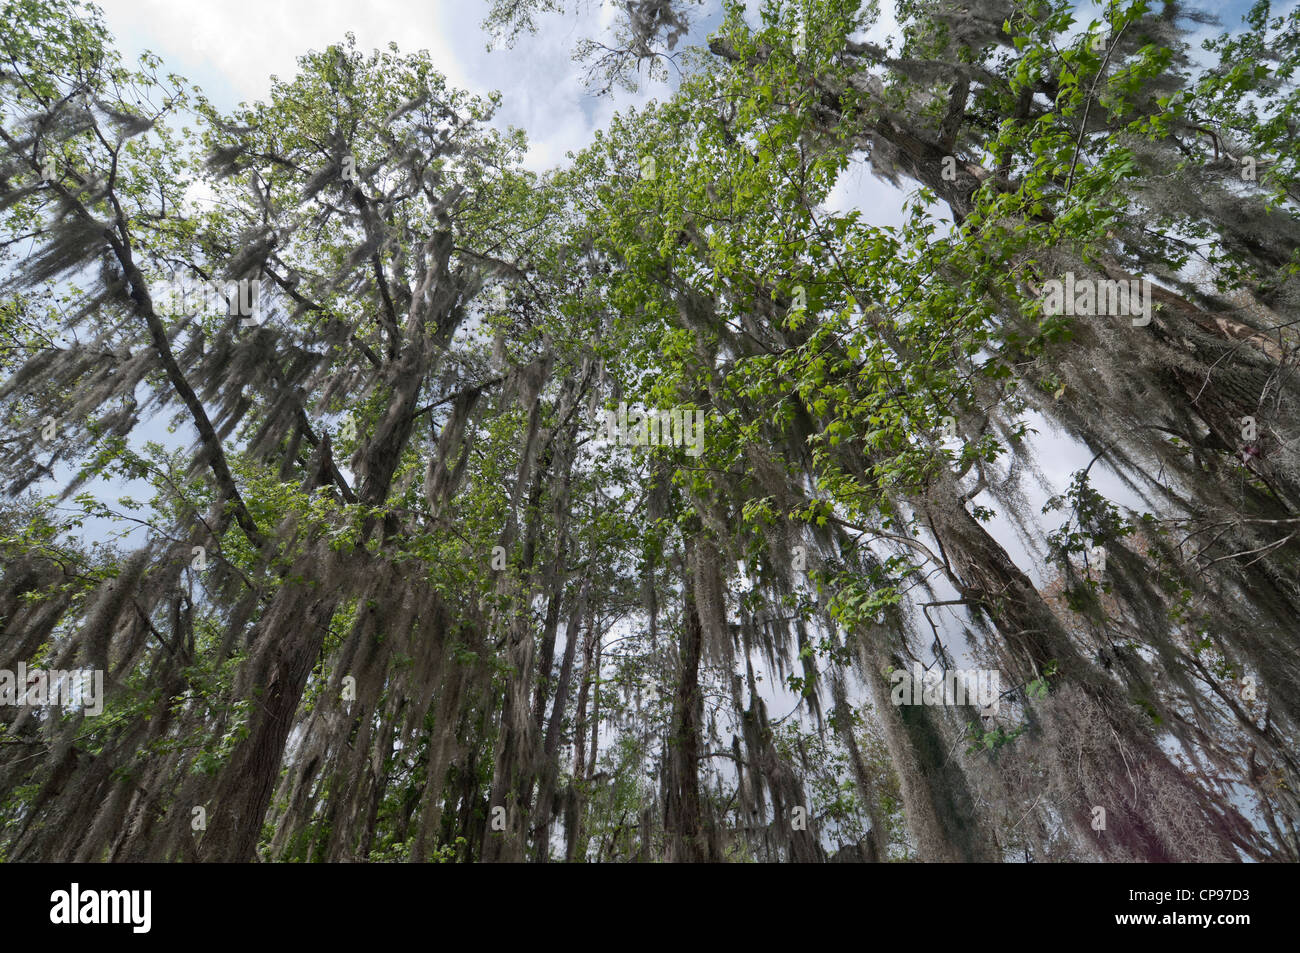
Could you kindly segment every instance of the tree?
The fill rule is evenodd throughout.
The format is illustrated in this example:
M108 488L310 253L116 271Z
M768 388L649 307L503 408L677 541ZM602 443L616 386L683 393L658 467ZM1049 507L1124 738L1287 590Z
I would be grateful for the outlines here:
M861 42L874 5L767 3L754 21L732 2L706 46L682 50L680 85L666 101L620 114L562 169L540 177L522 170L523 134L491 127L496 100L452 90L424 53L359 52L353 40L302 56L298 75L228 116L150 56L126 69L95 12L70 0L8 4L0 94L1 476L0 668L96 669L105 675L104 706L0 705L0 840L6 858L57 860L1077 860L1297 860L1296 529L1293 132L1294 17L1273 17L1263 2L1199 64L1186 48L1181 4L1113 3L1080 35L1067 5L900 3L898 49ZM602 61L611 82L690 36L684 5L632 4L627 42ZM908 194L901 229L834 201L843 173L860 158ZM898 700L916 665L951 675L969 664L997 680L995 699ZM1065 444L1092 459L1060 486L1041 462ZM495 26L524 30L549 4L496 4Z

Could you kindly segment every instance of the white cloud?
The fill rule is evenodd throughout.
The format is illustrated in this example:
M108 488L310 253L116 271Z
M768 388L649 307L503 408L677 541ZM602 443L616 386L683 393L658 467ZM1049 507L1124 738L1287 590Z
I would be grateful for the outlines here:
M161 55L166 65L198 81L216 101L261 98L269 92L271 73L286 79L296 71L296 58L303 52L340 41L350 29L364 49L383 47L393 40L405 49L428 48L441 69L456 83L464 80L455 70L457 59L447 47L440 23L442 8L425 0L368 0L363 4L348 0L226 0L205 4L179 4L166 0L101 0L106 19L124 51L132 54L146 47ZM209 89L206 80L216 80L216 87Z
M863 222L880 227L901 227L904 220L902 209L904 191L874 176L869 165L859 153L837 180L823 204L828 210L838 213L860 210Z

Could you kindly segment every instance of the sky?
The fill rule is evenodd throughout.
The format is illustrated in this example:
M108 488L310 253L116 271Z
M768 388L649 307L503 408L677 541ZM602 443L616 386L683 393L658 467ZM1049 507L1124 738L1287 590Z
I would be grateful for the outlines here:
M200 87L219 108L230 110L241 102L266 98L274 75L286 81L296 73L298 55L341 41L350 30L362 50L381 48L394 41L403 52L426 49L451 84L480 95L499 90L502 95L497 124L524 129L530 144L525 164L539 172L565 163L566 153L583 148L617 111L670 95L671 86L650 81L635 93L617 88L608 96L595 96L584 84L584 69L570 57L577 40L608 30L618 12L611 0L582 0L565 12L540 15L537 34L522 34L512 48L490 49L491 39L481 26L490 6L484 0L210 0L97 0L120 50L130 62L147 49L160 56L167 71L178 72ZM860 156L843 175L825 204L834 210L860 209L864 220L879 226L901 225L903 192L875 178ZM1043 448L1039 460L1049 481L1060 492L1074 470L1087 465L1091 455L1038 420ZM707 0L694 15L696 27L685 43L701 43L719 22L718 2ZM882 43L898 33L891 0L881 0L879 18L865 38ZM1226 25L1235 25L1251 0L1207 3ZM1024 566L1038 563L1011 533L1001 533ZM1095 3L1083 3L1076 17L1080 30L1100 13ZM1127 496L1100 467L1095 474L1104 490ZM750 0L752 22L760 0Z
M179 73L200 87L218 108L229 110L241 102L266 98L274 75L286 81L297 72L297 56L339 42L352 31L361 50L383 48L394 41L404 53L427 48L436 66L453 85L481 95L500 90L502 97L496 123L525 130L530 146L525 165L538 172L563 164L567 153L583 148L616 112L670 95L671 86L651 81L635 92L616 89L608 96L596 96L583 84L584 69L570 58L577 41L608 29L618 13L611 0L583 0L568 12L541 15L537 34L522 34L512 48L493 48L481 25L490 7L484 0L210 0L97 0L120 50L130 62L147 49L160 56L167 71ZM900 225L904 192L878 180L859 156L831 193L826 204L836 211L860 209L864 220L879 226ZM1036 418L1038 461L1049 484L1060 493L1074 471L1087 465L1092 454ZM1041 581L1043 559L1001 518L992 527L1016 561ZM1252 0L1207 0L1199 6L1215 13L1225 27L1236 26ZM702 42L719 21L717 1L709 0L695 14L696 28L683 44ZM898 32L891 1L880 0L881 15L865 38L882 43ZM1103 466L1092 472L1100 490L1123 502L1140 505ZM1084 3L1077 9L1077 30L1101 15L1096 3ZM1039 509L1050 492L1028 486L1030 505ZM759 0L750 0L751 22L755 20ZM1219 28L1203 28L1204 35L1220 32ZM160 439L161 434L150 431L145 438ZM951 631L955 616L942 627ZM991 498L979 501L998 508Z
M351 30L362 50L382 48L395 41L403 52L425 48L452 85L480 94L500 90L503 99L497 122L526 130L530 146L525 165L538 172L563 164L567 152L583 148L617 111L665 98L672 90L662 83L647 82L636 93L618 89L608 96L596 96L584 85L584 69L570 58L577 41L610 28L617 12L611 0L586 0L576 11L542 15L537 35L522 34L512 48L487 49L491 39L480 26L489 8L486 0L227 0L196 4L174 0L97 0L119 48L130 61L147 49L159 55L168 70L179 73L200 87L218 107L229 109L241 102L265 98L273 75L286 80L295 73L297 56L339 41ZM864 164L851 168L830 198L830 206L871 209L876 224L900 224L899 192L873 178ZM709 1L700 8L690 40L702 41L720 20L717 3ZM884 0L880 19L868 35L875 40L895 31L892 3Z
M609 26L617 13L612 0L581 0L576 11L541 15L538 34L521 36L514 49L487 50L489 39L480 26L489 8L486 0L212 0L97 0L122 51L132 57L147 48L160 55L166 65L198 84L220 106L265 96L273 74L286 79L296 71L296 57L308 49L320 49L353 31L362 49L381 48L394 41L404 50L429 49L436 64L453 84L480 94L498 88L503 94L503 116L508 122L526 129L536 144L533 159L541 169L562 161L566 150L580 146L620 108L663 94L663 86L596 99L583 88L581 68L569 59L576 41ZM1218 15L1226 26L1235 25L1253 0L1205 0L1197 5ZM718 20L715 0L708 0L700 9L693 38L701 39ZM876 39L896 32L892 2L883 0L879 22L869 33ZM1082 3L1076 15L1081 24L1099 15L1096 3Z
M607 31L617 15L615 0L565 0L566 12L541 14L536 35L522 34L513 47L490 50L491 39L480 26L490 7L485 0L209 0L97 0L121 51L132 61L146 48L159 55L168 70L180 73L199 86L219 108L266 97L274 75L287 80L295 73L298 55L340 41L351 30L362 50L381 48L394 41L403 52L428 48L435 63L453 85L477 93L502 92L498 124L525 129L530 146L525 165L538 172L563 164L567 152L583 148L617 111L669 95L669 87L651 81L634 93L617 88L610 96L596 96L584 86L583 68L570 58L577 40ZM865 163L858 161L846 172L826 203L833 209L861 208L866 220L881 226L901 224L901 192L874 178ZM1225 26L1235 26L1254 0L1205 0L1197 5L1217 15ZM686 42L701 42L719 22L719 2L706 0L693 16L695 28ZM866 37L879 43L898 33L891 0L880 0L880 16ZM1101 15L1099 5L1084 1L1076 9L1077 29ZM753 21L760 0L746 0ZM1207 26L1205 36L1220 31Z
M146 48L160 55L167 66L194 82L222 108L267 96L272 74L286 80L296 72L296 58L308 49L321 49L353 32L361 50L384 48L393 41L405 52L428 48L434 63L452 85L480 94L499 89L503 95L500 122L527 130L531 146L527 164L538 172L564 162L565 153L588 143L595 129L606 125L617 109L641 104L666 91L662 86L597 98L584 89L581 68L569 59L575 41L610 23L615 12L611 3L593 0L584 15L556 14L544 16L538 35L522 35L513 49L486 50L490 38L480 27L489 5L483 0L240 0L215 0L200 4L170 0L98 0L120 49L131 58Z
M395 41L401 50L429 49L434 62L452 84L478 94L502 92L498 124L525 129L530 144L526 165L539 172L564 163L567 152L582 149L617 111L670 95L671 87L651 81L634 93L617 88L608 96L595 96L583 83L583 68L570 57L576 41L608 29L617 14L613 0L565 2L568 12L541 14L537 34L521 34L513 48L490 49L491 39L480 26L490 7L484 0L210 0L96 0L121 51L131 62L146 49L160 56L166 68L196 83L220 109L268 96L272 75L287 80L296 72L298 55L340 41L351 30L360 49L382 48ZM834 210L860 209L864 220L879 226L901 225L903 192L875 178L860 156L843 175L825 204ZM1044 425L1042 438L1052 446L1040 459L1050 480L1060 488L1090 456L1083 448L1067 446ZM1199 5L1215 13L1226 28L1236 25L1253 0L1207 0ZM693 16L696 28L685 42L701 43L719 21L717 0L707 0ZM880 16L866 38L881 43L898 33L891 0L880 0ZM1075 18L1080 29L1100 14L1100 7L1090 2L1080 4ZM749 0L752 22L760 0Z
M297 72L297 57L355 35L359 50L368 51L396 42L403 53L427 48L435 65L452 85L482 96L499 90L502 103L495 124L524 129L530 146L524 164L537 173L566 163L566 153L590 144L596 130L607 126L616 112L670 96L673 83L647 82L636 92L615 88L610 95L597 96L584 84L584 69L570 55L578 40L608 31L618 12L611 0L581 0L571 12L541 15L536 34L522 33L511 48L489 49L492 39L481 26L490 8L487 0L290 0L95 0L126 63L133 63L147 50L161 58L163 71L182 74L223 111L269 96L273 76L287 82ZM827 201L833 209L870 209L869 220L877 224L901 224L901 192L873 177L865 163L854 163ZM703 41L720 21L720 3L708 0L693 17L694 31L679 47ZM145 421L131 437L133 446L150 439L171 445L190 436L187 427L178 437L167 434L164 420ZM891 0L883 0L880 20L868 35L879 40L895 29ZM116 497L97 481L86 488L99 495ZM85 529L92 539L106 528L93 520ZM72 471L65 466L55 468L60 479ZM127 492L144 493L144 484L129 487ZM126 538L143 539L142 527Z

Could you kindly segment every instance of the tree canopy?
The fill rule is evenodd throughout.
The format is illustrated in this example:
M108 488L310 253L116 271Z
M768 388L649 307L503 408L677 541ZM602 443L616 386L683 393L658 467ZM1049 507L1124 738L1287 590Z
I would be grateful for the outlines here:
M1265 0L1228 26L1181 1L1107 0L1090 20L1065 0L898 0L893 41L872 40L879 5L851 0L627 4L618 43L579 42L597 92L656 75L675 79L661 101L623 111L556 170L529 172L525 134L495 122L499 98L455 90L425 51L359 50L353 37L302 57L266 99L225 111L151 54L125 65L97 10L76 0L3 0L0 98L0 673L42 672L0 706L0 856L7 860L390 861L1300 861L1300 810L1300 430L1297 86L1300 9L1279 16ZM899 189L902 225L843 199L845 176L858 165ZM507 41L565 7L556 0L494 0L485 25ZM57 704L57 674L85 670L103 676L100 698Z

